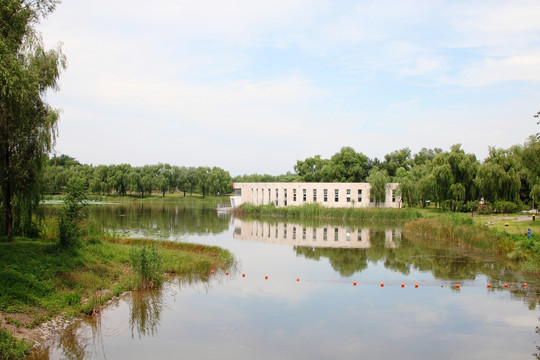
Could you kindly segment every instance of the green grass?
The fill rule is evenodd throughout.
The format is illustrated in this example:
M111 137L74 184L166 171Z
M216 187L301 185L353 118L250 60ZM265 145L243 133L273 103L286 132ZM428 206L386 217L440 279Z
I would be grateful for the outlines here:
M517 221L517 215L510 219L506 217L501 219L501 215L492 215L479 217L468 214L440 213L435 215L409 222L404 225L405 233L410 240L417 241L426 241L444 244L459 248L486 254L496 254L517 263L523 272L528 273L540 274L540 232L536 223L531 221ZM532 239L528 238L527 229L532 228ZM496 224L487 226L489 224Z
M86 233L79 248L75 250L62 250L53 236L36 239L22 238L15 238L12 242L0 241L0 312L9 318L9 314L26 314L30 320L15 325L33 328L57 315L76 316L95 313L107 300L124 292L138 288L138 276L131 268L130 251L133 245L142 246L153 246L159 251L164 276L172 275L192 279L207 280L211 270L225 269L233 265L233 256L227 251L217 247L171 242L118 238L102 235L98 238L95 230ZM0 337L0 349L8 347L12 339ZM12 357L0 350L0 359Z
M421 213L416 209L369 208L355 208L351 207L347 208L331 208L322 206L318 204L306 204L302 206L298 206L276 207L272 204L258 206L254 206L250 204L243 204L240 208L235 209L235 213L240 215L245 214L255 216L272 216L290 218L298 218L302 219L309 218L343 219L364 220L373 220L396 221L413 220L421 217Z

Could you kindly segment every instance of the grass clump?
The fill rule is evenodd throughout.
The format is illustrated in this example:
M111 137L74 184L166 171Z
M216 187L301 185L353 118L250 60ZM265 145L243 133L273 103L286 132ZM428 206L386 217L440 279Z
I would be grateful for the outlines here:
M162 282L163 277L161 256L159 254L155 246L150 247L142 246L132 246L130 252L131 267L139 277L139 289L143 290L146 289L151 289L158 285Z
M31 343L23 339L18 339L14 337L11 333L4 328L0 328L0 359L5 360L13 360L25 358L28 355L32 345Z

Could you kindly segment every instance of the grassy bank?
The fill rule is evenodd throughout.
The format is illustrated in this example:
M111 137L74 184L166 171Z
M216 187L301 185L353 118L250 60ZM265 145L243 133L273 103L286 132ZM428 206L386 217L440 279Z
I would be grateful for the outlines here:
M40 340L34 331L41 324L60 315L70 318L99 311L100 306L110 299L123 293L138 287L138 279L131 267L130 250L135 246L154 246L159 254L164 275L173 275L185 277L206 279L212 269L225 269L232 265L233 257L228 251L215 247L172 242L131 239L103 236L99 238L94 235L81 243L76 251L70 251L59 248L56 240L44 238L35 239L23 238L16 238L11 242L0 242L0 312L2 323L0 329L0 359L20 358L28 350L31 343L14 340L10 334L35 341ZM16 353L10 353L8 349L15 349ZM8 329L10 333L6 333L2 328Z
M531 220L520 220L518 215L510 216L491 215L480 217L473 217L464 214L442 213L435 214L431 213L429 217L407 222L404 226L404 234L413 241L426 241L435 242L442 245L474 251L480 254L492 254L513 260L518 263L522 272L540 274L540 224ZM528 228L532 229L532 237L528 238Z
M275 207L273 204L256 206L249 204L243 204L242 206L234 210L235 214L240 215L263 216L271 216L289 218L297 218L301 219L314 218L339 219L344 220L348 219L353 220L373 220L396 221L414 220L421 217L421 213L415 209L368 208L332 208L321 206L317 204L307 204L299 206Z

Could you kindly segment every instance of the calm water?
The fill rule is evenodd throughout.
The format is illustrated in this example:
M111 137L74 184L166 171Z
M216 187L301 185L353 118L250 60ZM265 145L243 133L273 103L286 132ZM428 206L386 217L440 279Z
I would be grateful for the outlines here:
M536 279L517 276L504 264L486 259L479 260L447 250L433 249L410 243L397 225L313 222L305 223L264 222L234 219L228 215L218 216L214 209L192 209L174 205L117 205L91 207L91 216L112 231L121 232L128 236L145 236L220 246L229 249L238 262L229 275L216 274L207 282L188 283L178 279L168 283L159 291L129 294L106 309L99 318L88 318L74 324L34 357L48 359L392 359L534 359L540 337L535 331L539 323L538 299ZM530 284L526 289L522 285L524 280ZM503 289L506 281L510 289Z

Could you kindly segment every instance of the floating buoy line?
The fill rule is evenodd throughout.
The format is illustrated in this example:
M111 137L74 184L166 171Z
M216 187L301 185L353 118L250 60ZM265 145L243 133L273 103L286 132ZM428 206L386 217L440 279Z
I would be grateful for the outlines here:
M421 286L417 283L412 284L400 283L387 283L381 282L379 287L383 288L386 286L399 286L402 288L409 287L413 287L417 289ZM510 288L508 283L500 284L502 285L493 286L488 282L485 287L489 290L502 289L502 288L506 289ZM528 285L525 281L523 284L516 284L511 287L515 289L518 288L524 289L528 289ZM363 282L351 281L352 286L363 285L373 285L372 282ZM430 282L431 283L421 285L425 287L433 286L437 286L444 287L445 284ZM457 290L461 290L462 285L458 283L455 283L449 286ZM210 270L211 276L216 274L215 270ZM263 280L268 280L270 275L265 275ZM241 277L246 279L246 274L242 272ZM225 271L225 276L229 276L229 272ZM300 278L296 277L296 282L300 282ZM332 282L336 285L338 281L334 280L330 282ZM344 281L340 281L340 283L345 283ZM315 280L307 280L312 282Z

